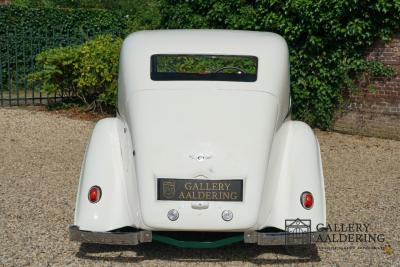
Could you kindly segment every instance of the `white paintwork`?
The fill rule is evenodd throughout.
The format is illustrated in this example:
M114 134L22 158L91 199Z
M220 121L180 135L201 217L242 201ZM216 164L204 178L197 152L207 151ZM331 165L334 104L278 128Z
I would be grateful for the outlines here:
M129 36L124 42L121 53L119 78L118 106L120 114L117 118L106 119L98 122L91 138L83 164L74 223L83 230L94 231L107 231L127 226L150 230L241 231L275 227L284 229L284 219L311 219L313 228L319 223L325 224L325 206L324 185L318 141L309 127L304 123L292 121L286 117L289 107L289 69L287 44L281 36L272 33L218 30L168 30L139 32ZM154 54L192 54L249 55L258 57L258 76L256 82L190 81L151 81L150 76L150 57ZM193 178L200 175L212 179L244 179L244 202L214 202L200 203L188 201L158 201L156 195L156 178ZM87 196L89 188L98 184L103 190L103 197L98 204L90 204ZM315 199L314 207L309 211L301 207L300 194L304 191L312 192ZM179 210L179 219L175 221L167 220L167 212L171 209ZM223 210L232 210L234 219L227 222L220 217ZM200 161L195 160L196 155L205 155L207 159Z
M135 211L139 209L138 205L137 192L135 185L136 179L134 173L128 171L122 160L124 156L121 143L122 139L118 133L124 131L120 120L114 118L102 119L97 123L87 147L86 153L82 168L75 213L75 224L79 226L81 230L100 231L106 231L123 227L131 224L135 221L139 220L138 215ZM88 199L88 190L95 185L100 186L102 190L102 196L99 202L95 204L90 203ZM137 196L133 198L129 198L129 196Z
M303 122L295 121L285 121L275 135L272 146L268 168L263 190L263 198L260 211L259 210L258 227L261 229L268 226L273 226L280 229L284 229L286 219L298 218L303 219L311 219L311 223L312 231L317 231L316 227L319 223L325 225L326 220L324 183L322 165L319 144L311 128ZM314 204L311 210L305 210L300 203L300 195L306 191L312 192L314 197Z

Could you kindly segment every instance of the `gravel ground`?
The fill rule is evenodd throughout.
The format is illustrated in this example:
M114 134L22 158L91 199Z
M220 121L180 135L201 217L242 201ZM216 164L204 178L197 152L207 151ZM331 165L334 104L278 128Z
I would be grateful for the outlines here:
M180 249L155 243L146 244L136 247L128 247L81 244L68 241L67 226L73 222L73 211L80 167L86 142L94 125L94 122L71 119L59 114L31 110L0 108L0 265L8 266L39 265L69 265L73 266L82 265L110 266L121 265L182 266L216 265L235 266L266 264L341 266L357 265L370 265L377 266L400 265L399 251L400 229L399 225L400 211L400 141L370 138L317 131L321 146L325 176L328 217L328 224L339 224L360 223L369 224L368 234L384 234L385 242L351 243L347 242L319 243L302 257L296 252L288 252L281 248L238 244L221 249L207 250Z

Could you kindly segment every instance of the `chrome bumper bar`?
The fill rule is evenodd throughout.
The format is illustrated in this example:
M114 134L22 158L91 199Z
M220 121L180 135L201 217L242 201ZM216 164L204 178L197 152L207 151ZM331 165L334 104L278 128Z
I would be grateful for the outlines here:
M277 245L283 245L287 246L294 245L306 245L313 244L319 241L325 240L326 238L327 232L325 231L298 233L295 234L286 232L266 232L266 233L254 231L244 232L244 243L255 243L262 246Z
M69 236L71 241L78 241L84 243L96 243L100 244L123 245L138 245L139 243L152 242L152 232L150 231L126 232L93 232L80 230L78 226L72 224L69 228Z
M151 231L143 230L135 232L93 232L80 230L78 226L72 224L69 228L69 236L71 241L78 241L84 243L92 243L118 245L137 245L141 243L152 242L153 239ZM254 243L261 246L278 245L309 245L326 239L327 232L325 231L302 233L298 233L294 234L285 232L265 232L249 231L243 233L243 243Z

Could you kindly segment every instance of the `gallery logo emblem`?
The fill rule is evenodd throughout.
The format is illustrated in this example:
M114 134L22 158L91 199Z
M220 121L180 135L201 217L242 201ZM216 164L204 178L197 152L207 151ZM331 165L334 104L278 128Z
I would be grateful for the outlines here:
M302 219L296 218L298 219L289 219L285 220L285 231L286 229L285 241L286 245L306 245L311 244L311 220L309 219Z
M175 195L175 182L171 181L166 181L164 182L163 183L163 196L168 199L170 199L174 197Z

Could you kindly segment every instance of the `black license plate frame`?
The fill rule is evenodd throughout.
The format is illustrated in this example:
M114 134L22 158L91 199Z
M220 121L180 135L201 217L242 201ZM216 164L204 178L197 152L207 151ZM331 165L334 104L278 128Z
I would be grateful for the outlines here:
M175 201L218 201L239 202L243 202L243 179L222 179L218 180L202 179L191 179L169 178L157 178L157 200L166 201L164 200Z

